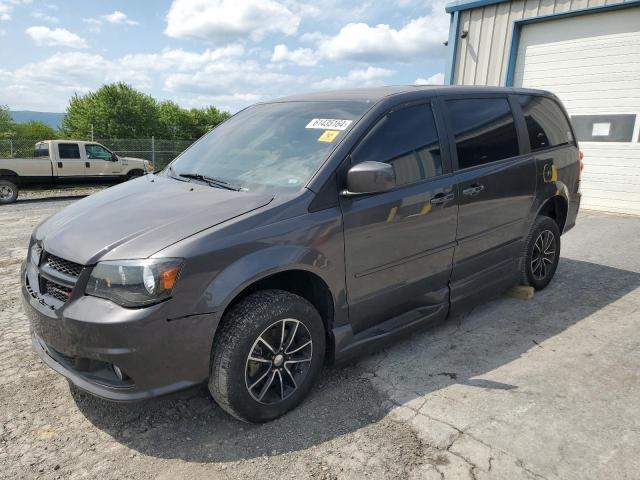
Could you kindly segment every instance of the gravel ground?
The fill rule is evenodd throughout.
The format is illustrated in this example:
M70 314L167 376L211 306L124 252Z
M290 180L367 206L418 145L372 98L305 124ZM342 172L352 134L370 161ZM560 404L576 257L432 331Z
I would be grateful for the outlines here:
M18 270L32 229L43 219L72 202L67 193L60 198L27 198L0 210L0 478L153 479L269 478L550 479L638 479L640 460L640 253L637 247L640 218L582 212L577 227L563 238L564 257L552 286L527 302L503 296L437 328L422 332L348 366L325 368L319 384L300 408L278 420L262 426L245 425L229 417L214 404L204 387L139 404L114 404L91 397L70 386L65 379L48 369L31 350L27 322L20 307Z

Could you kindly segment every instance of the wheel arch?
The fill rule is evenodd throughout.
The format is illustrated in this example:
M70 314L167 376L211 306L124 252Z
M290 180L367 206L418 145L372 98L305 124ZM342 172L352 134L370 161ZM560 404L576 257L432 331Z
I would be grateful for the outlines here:
M220 321L216 329L214 336L219 332L224 320L226 313L247 296L258 291L274 289L286 291L298 295L311 303L321 316L325 329L327 358L332 358L333 350L332 331L335 315L335 302L328 283L318 274L302 266L291 266L277 271L265 272L246 283L236 291L230 295L220 312Z
M562 194L557 194L543 202L538 210L537 215L543 215L552 218L558 226L560 233L563 233L567 218L568 210L568 200Z
M5 179L5 177L18 177L18 174L12 170L8 169L0 168L0 177L1 179Z

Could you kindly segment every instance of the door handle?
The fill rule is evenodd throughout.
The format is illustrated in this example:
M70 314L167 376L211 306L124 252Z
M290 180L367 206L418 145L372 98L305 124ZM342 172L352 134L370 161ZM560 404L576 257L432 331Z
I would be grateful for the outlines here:
M452 192L446 195L442 193L440 193L431 198L430 203L433 205L440 205L452 200L456 197L455 196Z
M90 168L90 162L85 162L85 166L86 168Z
M481 184L474 184L469 187L470 188L463 189L462 193L466 196L473 196L477 195L483 191L485 187Z

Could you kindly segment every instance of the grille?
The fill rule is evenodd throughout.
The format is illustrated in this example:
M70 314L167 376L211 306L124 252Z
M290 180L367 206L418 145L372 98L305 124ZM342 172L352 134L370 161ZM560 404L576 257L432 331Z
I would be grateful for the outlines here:
M68 300L71 293L72 289L58 284L48 280L46 280L46 294L64 303Z
M63 259L54 255L49 254L46 260L46 264L52 269L67 275L77 278L80 274L83 267L82 265Z

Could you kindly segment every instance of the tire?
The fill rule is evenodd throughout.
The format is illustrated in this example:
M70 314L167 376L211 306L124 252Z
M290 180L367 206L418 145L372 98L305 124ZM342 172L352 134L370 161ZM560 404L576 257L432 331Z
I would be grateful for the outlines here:
M0 204L9 204L15 202L18 196L19 190L18 186L14 183L10 181L6 180L0 180Z
M531 286L536 290L542 290L550 283L556 271L560 256L560 232L557 223L551 218L544 216L538 216L533 225L525 243L525 250L523 255L522 270L522 276L521 280L523 284Z
M302 297L282 290L266 290L250 294L233 307L222 319L222 325L213 342L209 389L216 402L228 413L243 421L257 423L273 420L294 408L303 400L314 383L323 365L325 350L325 331L322 319L314 307ZM266 340L274 352L268 349L261 339ZM280 341L284 330L284 342Z
M132 170L126 175L127 180L131 180L142 176L143 174L144 173L140 170Z

